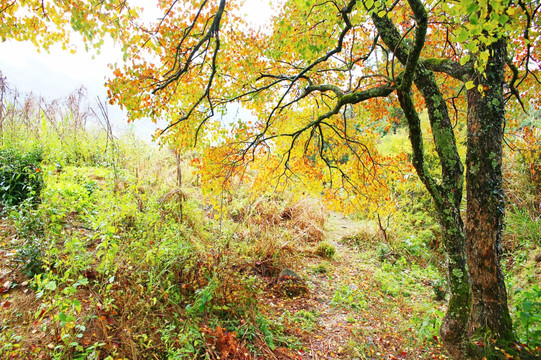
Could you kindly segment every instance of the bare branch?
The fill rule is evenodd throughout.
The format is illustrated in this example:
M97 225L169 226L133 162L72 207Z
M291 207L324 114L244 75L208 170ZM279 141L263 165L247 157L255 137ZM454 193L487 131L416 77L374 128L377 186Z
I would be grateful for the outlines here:
M220 0L219 8L213 18L212 24L205 34L191 50L183 66L170 76L168 76L157 84L153 92L154 94L164 89L172 83L177 81L181 76L187 72L196 57L199 50L206 44L209 46L209 43L212 38L217 38L222 17L225 7L225 0ZM175 58L175 67L179 52L183 43L187 36L194 26L197 18L186 31L177 48L177 55ZM199 15L207 2L207 0L205 0L200 7L198 14ZM210 88L211 83L211 79L209 79L209 83L207 88ZM215 70L213 67L213 73L211 77L213 77ZM167 72L170 73L174 68ZM219 49L215 49L216 53Z

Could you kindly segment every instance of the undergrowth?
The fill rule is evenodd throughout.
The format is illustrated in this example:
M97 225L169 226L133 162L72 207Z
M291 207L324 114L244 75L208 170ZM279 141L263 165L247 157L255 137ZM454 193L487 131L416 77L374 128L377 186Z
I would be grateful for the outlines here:
M202 192L196 169L191 166L196 151L176 157L173 151L144 144L132 135L114 136L108 127L91 126L92 112L76 112L82 105L70 104L45 114L43 106L14 107L5 115L0 152L0 180L2 188L0 292L4 293L0 306L0 358L106 359L131 358L182 359L251 359L301 356L322 329L325 313L299 305L299 298L310 299L320 282L329 282L328 311L347 312L349 344L340 352L345 356L372 359L387 351L397 354L433 354L425 349L440 347L438 331L444 311L447 288L441 236L430 198L415 177L393 193L394 211L382 222L362 214L351 215L364 225L335 242L328 240L325 225L330 213L315 198L298 198L286 191L255 194L239 179L233 179L234 186L219 202ZM503 244L503 256L517 340L532 352L541 349L540 275L538 253L541 257L539 196L541 183L535 171L539 153L511 153L506 158L507 216ZM311 278L311 283L293 284L304 291L291 297L279 292L281 271L299 271L298 282ZM358 271L355 276L343 269L344 247L350 250ZM385 145L391 148L406 137L399 132Z
M2 251L11 255L2 261L1 290L7 293L1 307L0 357L99 359L126 358L215 358L250 359L257 355L268 354L277 346L288 347L290 343L280 324L265 316L257 299L265 288L282 269L295 267L297 262L296 245L313 234L308 223L305 228L294 227L305 221L293 213L285 220L280 213L297 211L298 205L289 203L285 198L269 202L260 200L240 223L228 218L220 222L205 203L189 161L189 154L178 165L172 152L156 149L129 135L118 137L89 123L72 112L43 113L37 108L20 110L43 119L42 123L18 122L22 113L12 113L4 121L1 153L2 205L2 228L7 237L2 242ZM185 175L181 189L176 177L179 165Z

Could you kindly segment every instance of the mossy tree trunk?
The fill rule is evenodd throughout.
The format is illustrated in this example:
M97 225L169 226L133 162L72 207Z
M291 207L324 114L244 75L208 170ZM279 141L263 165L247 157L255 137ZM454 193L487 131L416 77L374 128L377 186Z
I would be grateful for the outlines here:
M402 77L397 77L399 101L407 119L413 152L413 164L419 176L434 200L442 231L448 262L448 276L450 288L450 297L447 310L440 331L443 343L453 359L465 359L480 358L479 352L470 339L471 332L480 329L488 329L495 338L513 339L504 281L499 259L503 214L502 176L501 172L504 111L503 87L506 52L504 39L490 45L491 55L485 77L475 71L471 61L467 67L449 60L433 62L418 59L412 79L425 101L432 131L434 143L441 166L441 174L431 174L424 161L423 139L418 115L415 109L411 93L411 86L405 86L412 58L415 54L417 44L411 45L404 44L397 29L388 17L372 13L371 17L387 47L406 68ZM467 226L463 222L460 210L464 180L464 173L446 103L435 78L434 71L444 72L462 81L480 81L485 93L480 93L477 86L468 92L467 201ZM422 24L415 8L419 3L413 0L409 1L418 23Z
M404 73L397 78L398 85L397 94L408 123L410 141L413 149L413 164L421 180L434 200L444 239L444 245L447 256L448 275L450 287L450 297L447 311L444 317L440 331L444 345L454 359L470 359L475 357L474 348L469 339L468 328L471 309L471 286L466 257L464 225L460 211L464 180L464 167L460 158L448 109L433 72L425 67L422 62L417 61L422 48L420 35L426 20L426 13L421 2L409 0L419 26L413 46L407 45L403 42L397 29L387 16L380 17L374 11L371 16L383 41L405 67ZM412 83L414 83L424 99L427 109L435 147L441 166L441 174L432 174L426 165L420 118L415 108L412 96ZM412 66L412 60L416 56L415 66Z
M479 75L475 77L484 92L482 94L476 86L467 92L468 108L467 124L468 132L466 187L467 196L466 247L470 272L472 280L473 302L470 326L470 333L476 332L487 333L492 337L508 341L513 340L512 324L508 309L507 296L502 269L500 265L501 247L501 239L504 211L504 195L502 187L502 155L503 131L505 116L503 90L506 53L506 41L502 39L488 47L491 54L486 71L486 77Z
M416 84L425 99L434 136L434 141L442 167L442 181L438 183L433 175L429 173L425 165L420 120L410 95L399 91L398 96L408 122L413 153L413 163L419 176L434 200L443 236L444 247L447 257L447 266L450 294L447 311L444 317L440 331L443 343L453 359L470 359L475 358L475 349L469 340L468 331L469 318L472 304L471 286L465 250L465 241L464 224L461 216L460 209L464 179L464 169L460 159L446 105L442 95L437 86L434 75L429 71L421 67L416 76Z

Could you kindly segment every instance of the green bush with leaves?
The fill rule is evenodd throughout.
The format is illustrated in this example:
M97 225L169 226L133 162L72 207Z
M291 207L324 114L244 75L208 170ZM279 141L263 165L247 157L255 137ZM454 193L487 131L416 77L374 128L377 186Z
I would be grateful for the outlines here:
M517 319L515 322L515 327L521 341L532 348L541 348L541 290L539 286L535 285L529 290L516 289L515 294L517 297L515 304Z
M36 148L24 153L11 148L0 149L0 201L3 205L10 206L16 206L27 200L36 204L39 200L39 196L44 184L41 172L42 151Z

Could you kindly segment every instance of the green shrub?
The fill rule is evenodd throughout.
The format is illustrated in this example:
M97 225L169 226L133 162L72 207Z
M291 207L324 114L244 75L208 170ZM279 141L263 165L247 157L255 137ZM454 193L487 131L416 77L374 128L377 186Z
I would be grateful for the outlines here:
M312 268L311 269L312 272L318 274L326 274L329 272L328 267L327 269L328 264L327 262L323 262L317 265Z
M0 149L0 202L8 206L15 206L21 204L24 200L29 200L34 203L38 202L40 194L44 184L41 172L40 164L42 160L42 153L40 149L34 149L26 153L22 153L14 149Z
M347 308L356 310L360 310L366 308L368 304L364 294L362 292L355 284L340 284L336 290L331 300L331 305L335 307Z
M44 249L43 243L41 239L32 239L25 242L24 246L17 251L16 261L20 263L22 272L28 276L33 277L44 272L43 268L44 264L43 259Z
M506 227L503 233L510 239L512 239L515 246L526 247L530 245L541 246L541 222L530 209L520 208L516 206L511 206L506 213Z
M336 252L336 249L334 245L326 241L321 241L323 242L320 242L316 251L317 255L318 255L325 258L333 258Z
M519 289L515 292L518 301L515 302L517 319L515 322L516 329L521 341L533 348L541 347L541 289L536 285L528 291Z

